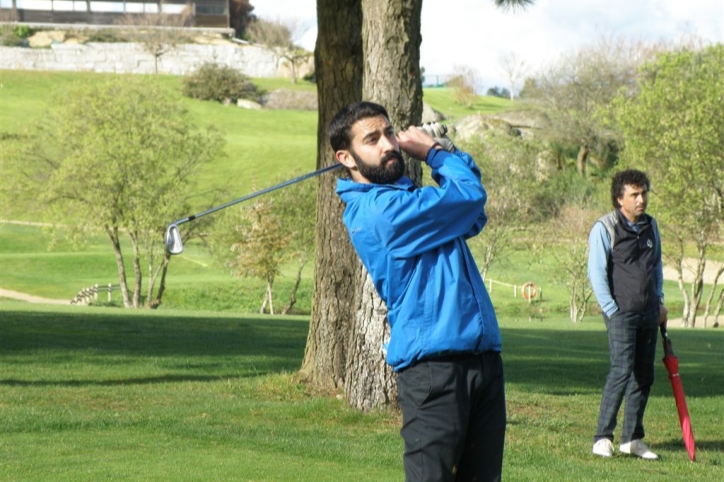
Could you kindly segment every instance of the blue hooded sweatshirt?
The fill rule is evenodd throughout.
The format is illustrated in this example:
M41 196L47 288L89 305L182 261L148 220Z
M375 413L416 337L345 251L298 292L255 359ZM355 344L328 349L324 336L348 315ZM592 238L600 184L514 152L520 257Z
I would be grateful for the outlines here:
M454 153L431 149L426 160L439 187L431 186L417 188L408 177L403 177L394 184L366 184L343 178L338 180L337 193L346 204L343 220L358 255L371 276L377 292L387 305L391 336L385 347L387 360L396 372L422 360L456 354L501 351L501 339L496 316L486 288L465 239L478 234L487 222L484 207L487 198L479 170L469 155L458 150Z

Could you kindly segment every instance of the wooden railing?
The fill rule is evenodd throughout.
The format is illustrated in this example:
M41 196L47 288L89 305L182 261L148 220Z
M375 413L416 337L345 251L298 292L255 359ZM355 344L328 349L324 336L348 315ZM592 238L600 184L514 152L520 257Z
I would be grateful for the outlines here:
M98 297L99 292L107 292L107 300L109 304L112 300L112 292L116 290L120 290L120 285L114 285L110 284L104 285L95 284L91 287L84 288L71 300L70 304L82 304L87 305L94 301L98 301L99 295Z

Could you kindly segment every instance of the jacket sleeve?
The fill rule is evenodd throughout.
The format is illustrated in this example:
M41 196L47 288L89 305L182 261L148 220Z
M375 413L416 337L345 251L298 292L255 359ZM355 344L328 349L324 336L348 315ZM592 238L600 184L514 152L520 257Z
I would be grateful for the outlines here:
M608 260L610 256L611 246L608 232L602 222L596 222L590 232L589 239L588 276L597 300L603 312L609 317L616 312L618 308L611 294L608 276Z
M663 273L662 246L658 225L652 217L652 223L654 228L655 238L655 255L656 259L655 272L656 291L661 302L664 302L663 285L663 280L664 282Z
M379 192L370 210L374 217L373 229L383 245L388 247L393 255L400 258L409 258L431 250L459 237L468 237L479 233L487 221L484 210L487 195L480 180L480 172L469 155L458 150L454 154L443 150L431 150L426 161L432 169L432 176L440 187L428 186L410 191L387 189Z

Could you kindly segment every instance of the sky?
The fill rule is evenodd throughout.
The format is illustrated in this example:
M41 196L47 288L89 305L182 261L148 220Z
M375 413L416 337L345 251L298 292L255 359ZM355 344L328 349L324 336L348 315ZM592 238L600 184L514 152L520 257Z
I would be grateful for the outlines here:
M501 57L513 55L524 62L530 73L542 68L564 55L590 45L598 38L622 36L627 39L650 41L666 40L673 42L694 35L709 42L724 43L724 0L536 0L535 4L522 11L505 11L495 8L493 0L424 0L422 10L421 66L425 69L426 83L441 81L462 68L473 70L479 82L478 90L485 91L491 87L508 87L507 75L501 65ZM316 39L316 0L250 0L256 16L269 20L290 21L302 26L298 31L296 43L309 50L313 50Z

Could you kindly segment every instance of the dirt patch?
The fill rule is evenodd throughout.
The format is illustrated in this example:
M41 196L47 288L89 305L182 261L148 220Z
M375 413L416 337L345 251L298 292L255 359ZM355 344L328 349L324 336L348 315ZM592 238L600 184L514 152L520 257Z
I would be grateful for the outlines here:
M6 298L33 303L53 304L60 305L69 305L71 300L66 300L50 299L31 295L11 290L4 289L0 288L0 298Z
M712 261L708 261L705 268L704 275L704 283L709 284L714 284L715 276L724 263ZM694 258L686 258L683 262L683 278L685 282L689 283L694 280L696 261ZM663 272L665 280L678 280L678 274L673 267L664 266Z

